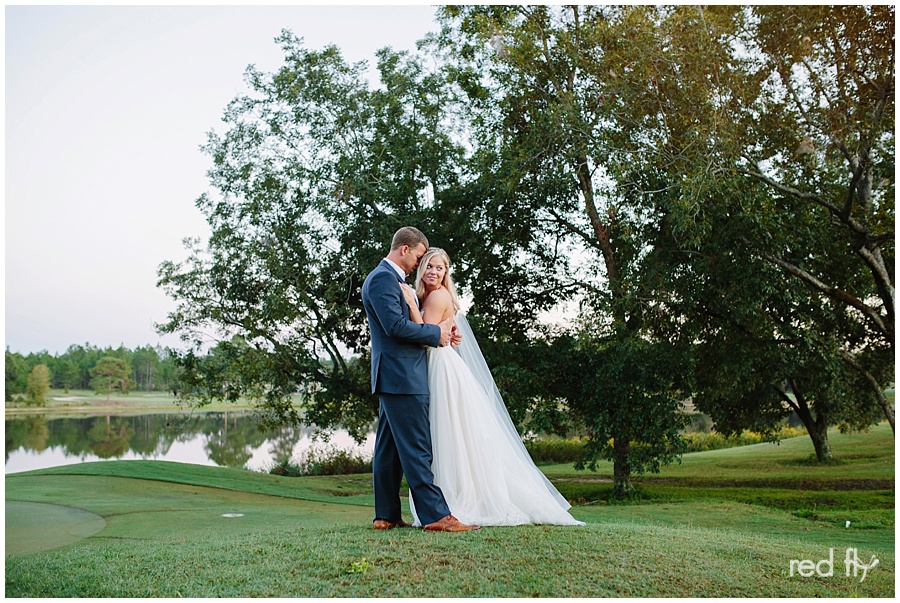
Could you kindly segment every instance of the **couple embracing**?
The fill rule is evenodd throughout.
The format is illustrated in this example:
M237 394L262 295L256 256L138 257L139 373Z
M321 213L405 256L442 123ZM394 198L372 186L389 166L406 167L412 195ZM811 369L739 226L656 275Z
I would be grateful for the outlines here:
M380 402L373 463L376 530L410 526L402 520L399 490L404 473L408 481L413 524L429 531L465 532L486 525L556 524L561 525L584 525L568 514L569 504L535 466L520 439L464 316L459 311L459 303L450 273L449 257L442 249L429 248L426 236L414 227L403 227L395 233L388 256L367 276L361 292L370 330L372 349L372 392L378 394ZM405 284L405 277L418 267L415 291Z

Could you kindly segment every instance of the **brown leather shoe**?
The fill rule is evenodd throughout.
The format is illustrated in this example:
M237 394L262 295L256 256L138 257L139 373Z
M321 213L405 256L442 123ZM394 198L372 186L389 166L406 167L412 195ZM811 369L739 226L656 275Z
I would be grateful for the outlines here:
M462 532L472 531L480 529L480 526L464 524L451 515L449 515L437 521L424 526L424 530L429 531Z
M399 527L412 527L407 523L401 519L396 522L391 522L387 520L381 519L375 519L373 523L373 528L377 530L384 530L391 529Z

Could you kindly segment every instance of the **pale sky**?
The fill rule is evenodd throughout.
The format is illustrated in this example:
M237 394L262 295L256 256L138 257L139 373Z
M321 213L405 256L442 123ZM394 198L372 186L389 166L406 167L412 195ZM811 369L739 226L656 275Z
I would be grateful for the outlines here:
M181 345L176 337L159 338L153 325L164 320L175 304L155 286L160 262L184 259L183 237L207 237L208 227L193 202L210 188L205 175L211 163L199 149L210 130L222 131L221 116L229 100L244 90L243 73L249 63L270 73L279 67L284 56L273 40L284 28L292 31L314 50L335 43L348 61L367 60L374 69L374 51L385 46L413 51L416 41L437 28L432 5L412 4L397 6L140 6L5 6L5 345L13 352L63 352L72 343L105 346Z

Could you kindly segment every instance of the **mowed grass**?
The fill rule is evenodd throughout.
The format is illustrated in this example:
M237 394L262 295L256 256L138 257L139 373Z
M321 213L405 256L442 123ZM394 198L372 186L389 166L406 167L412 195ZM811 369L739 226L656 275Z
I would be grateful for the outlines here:
M485 529L468 534L434 534L412 529L377 532L371 529L371 475L287 478L244 471L151 461L120 461L69 466L5 476L7 501L63 505L94 513L106 520L106 527L88 538L54 549L10 555L7 542L6 595L13 597L247 597L251 596L356 597L486 596L501 597L711 596L886 597L894 596L893 437L885 424L866 434L830 436L839 462L821 467L810 463L808 439L686 455L683 464L665 468L660 475L637 480L641 495L635 503L614 505L604 501L611 469L605 464L597 474L575 471L569 466L541 467L567 496L584 499L571 511L586 527L527 526ZM827 559L834 548L834 576L790 576L790 561ZM876 555L880 562L864 579L845 575L843 560L847 548L855 548L864 562ZM802 496L818 497L818 519L793 506ZM871 514L870 526L853 521L848 529L840 518L852 512Z
M894 506L894 436L888 424L884 422L865 433L844 434L832 429L828 435L836 460L830 464L816 463L812 445L809 437L795 437L776 444L769 443L684 455L682 463L663 468L660 474L634 478L638 489L637 503L648 509L661 507L644 503L710 502L717 501L741 502L782 511L811 520L813 524L844 528L848 520L854 529L885 528L893 550ZM602 463L596 473L575 471L568 465L542 466L543 470L570 499L601 505L612 496L612 463Z
M151 410L158 408L178 408L178 399L169 391L143 392L131 392L124 394L115 391L109 395L105 394L100 394L90 390L67 390L51 389L45 396L45 403L41 406L33 406L24 398L5 405L6 411L15 413L20 412L28 413L93 409L126 408L144 409Z
M189 410L193 407L184 399L176 396L170 391L134 391L126 393L114 392L108 396L89 390L69 390L51 389L45 397L45 403L41 406L32 405L23 397L5 404L5 413L10 414L45 414L51 416L70 416L74 414L98 412L136 413L145 414L157 412L170 412L180 410ZM255 407L250 400L242 398L235 402L214 402L203 407L204 411L219 411L248 410ZM302 404L301 396L297 395L293 398L296 405Z

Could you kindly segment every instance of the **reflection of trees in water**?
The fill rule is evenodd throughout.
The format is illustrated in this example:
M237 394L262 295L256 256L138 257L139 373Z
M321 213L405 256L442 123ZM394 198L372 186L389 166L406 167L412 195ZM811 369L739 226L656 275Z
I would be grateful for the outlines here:
M131 441L131 451L143 457L161 456L166 454L170 448L173 440L163 428L165 424L164 419L166 415L143 415L130 418L136 434Z
M104 418L95 419L88 434L90 450L97 456L104 459L119 457L125 454L129 449L129 441L136 431L129 424L120 417L113 419L108 415Z
M291 458L295 446L305 434L309 428L299 427L282 427L272 431L270 439L269 456L276 462L286 456Z
M46 449L49 436L49 431L46 419L41 416L29 416L25 422L25 436L27 444L30 448L39 452Z
M217 431L208 434L206 449L210 459L220 466L233 467L242 467L252 456L252 449L257 448L265 442L266 436L257 429L256 422L251 420L238 421L237 413L232 413L231 418L226 411L221 418Z
M6 461L11 452L21 448L27 451L40 452L50 447L59 448L67 455L83 459L92 454L104 459L121 457L130 451L143 458L156 458L165 456L176 442L188 442L205 435L205 450L211 460L220 466L241 467L252 457L253 450L269 442L269 452L273 459L292 454L295 446L305 437L312 439L316 433L316 428L308 426L283 427L267 433L260 432L251 411L230 412L150 414L132 416L115 415L96 417L60 418L47 419L45 415L29 415L6 418Z
M5 437L6 441L5 452L5 461L9 459L10 452L20 448L40 452L52 446L48 422L43 415L30 415L14 421L7 420L5 427Z

